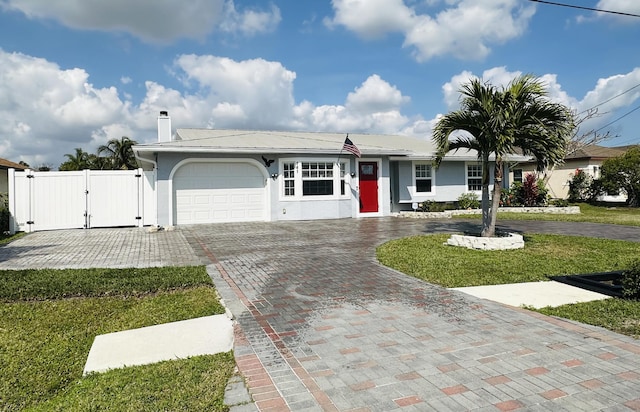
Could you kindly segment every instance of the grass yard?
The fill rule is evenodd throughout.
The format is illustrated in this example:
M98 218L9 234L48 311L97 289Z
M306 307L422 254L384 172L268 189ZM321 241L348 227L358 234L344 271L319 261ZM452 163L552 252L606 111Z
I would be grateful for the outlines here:
M447 287L457 287L515 283L548 280L547 276L577 274L604 271L618 270L625 267L632 257L640 256L640 243L612 240L559 235L549 235L533 234L525 236L525 248L517 250L493 251L480 251L444 245L450 234L438 234L437 235L417 236L390 241L377 248L377 256L380 262L385 265L425 281Z
M380 246L377 250L377 257L381 263L427 282L447 287L457 287L541 281L548 280L547 275L575 274L625 269L630 261L640 255L640 243L570 236L533 234L525 236L525 249L502 251L479 251L443 245L449 234L412 237L391 241ZM604 300L553 307L536 310L541 313L573 320L601 327L640 339L640 302L613 298Z
M565 305L557 307L548 307L540 309L531 309L550 316L555 316L573 320L584 323L602 327L613 331L640 339L640 302L636 301L612 298L604 300Z
M82 377L84 364L95 335L225 312L204 267L174 268L0 271L0 410L91 410L100 409L137 410L227 410L223 403L224 389L235 365L232 354L228 353L123 369Z
M526 213L498 212L498 222L501 220L533 220L556 221L586 222L615 224L633 226L640 226L640 208L630 208L622 206L612 207L596 206L584 203L578 204L582 213L573 215L548 214L540 213L536 214ZM480 218L482 215L474 215L473 218Z

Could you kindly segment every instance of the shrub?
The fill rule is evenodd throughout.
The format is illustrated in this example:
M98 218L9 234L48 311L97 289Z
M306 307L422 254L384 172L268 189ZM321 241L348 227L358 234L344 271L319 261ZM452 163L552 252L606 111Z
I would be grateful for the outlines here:
M622 279L623 293L623 297L627 299L640 300L640 259L635 259L631 264L629 268L623 271Z
M547 190L543 180L537 179L535 175L530 173L526 175L523 183L514 183L513 188L515 203L529 207L538 206L543 206L547 204L548 196L548 190Z
M575 174L569 182L569 192L568 194L570 202L582 202L586 201L590 198L592 182L592 178L585 172L581 169L576 169Z
M9 231L9 225L10 215L8 207L8 196L4 193L0 193L0 234Z
M476 209L480 207L480 202L477 193L464 193L459 196L457 200L458 206L461 209Z
M523 188L521 182L514 182L510 189L503 189L501 193L501 206L512 207L523 206Z
M445 209L445 204L436 202L431 200L427 200L429 201L425 201L418 204L418 209L416 210L423 212L443 212Z
M550 206L551 205L559 207L566 207L569 205L569 201L566 199L554 199L549 202Z

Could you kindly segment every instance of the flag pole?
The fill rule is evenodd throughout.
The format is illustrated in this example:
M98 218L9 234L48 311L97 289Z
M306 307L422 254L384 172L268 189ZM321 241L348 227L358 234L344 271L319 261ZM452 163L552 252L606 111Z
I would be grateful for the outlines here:
M337 161L337 163L339 167L339 162L341 155L341 154L344 149L344 143L341 147L341 149L338 156ZM345 139L348 139L348 132L347 134Z

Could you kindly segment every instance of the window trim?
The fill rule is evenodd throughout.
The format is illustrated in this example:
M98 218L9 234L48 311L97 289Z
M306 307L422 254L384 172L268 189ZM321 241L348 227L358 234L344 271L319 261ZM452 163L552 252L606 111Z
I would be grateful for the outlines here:
M465 163L465 192L468 193L476 193L478 194L482 192L482 164L480 163L476 163L469 162ZM480 168L480 178L479 176L480 184L480 189L478 190L473 190L469 189L469 178L470 180L469 171L469 167L471 166L476 166ZM477 179L477 177L471 177L471 179Z
M522 183L524 180L524 175L525 177L524 170L521 168L514 168L513 170L512 168L513 176L513 182L517 182ZM520 178L518 181L516 178L516 171L519 171L520 173Z
M339 163L344 165L344 170L342 174L335 158L310 157L308 158L297 157L293 158L283 158L279 159L279 174L278 178L279 196L280 201L314 201L351 199L351 188L350 163L349 159L340 159ZM303 195L302 163L325 163L333 165L332 173L333 191L333 195ZM284 165L294 163L294 195L285 195L284 180ZM344 181L344 194L341 194L341 181ZM330 180L325 178L320 180Z
M436 173L434 168L432 162L426 161L413 161L412 164L412 188L411 186L412 197L416 198L423 197L431 197L436 195ZM431 191L427 192L419 192L417 189L417 180L427 180L426 178L417 178L416 173L416 166L420 165L425 165L430 167L430 177L427 179L431 181Z

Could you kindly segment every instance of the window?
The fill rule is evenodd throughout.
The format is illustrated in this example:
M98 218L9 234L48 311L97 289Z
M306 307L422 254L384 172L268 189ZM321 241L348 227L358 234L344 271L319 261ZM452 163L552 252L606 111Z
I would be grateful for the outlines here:
M340 198L348 194L347 184L349 175L347 168L347 163L340 163L339 165L334 162L328 161L301 161L283 160L281 172L282 182L281 191L283 198L299 199L306 197Z
M344 196L346 192L346 183L345 179L346 175L345 170L346 166L345 163L340 163L340 194Z
M425 164L415 164L415 185L417 193L432 193L432 170L431 165Z
M295 163L284 163L283 168L284 196L295 196Z
M467 187L468 191L482 191L482 165L472 164L474 165L467 165Z
M522 183L523 181L523 170L521 169L513 169L513 181Z
M325 162L303 162L301 167L302 185L302 190L303 196L324 196L333 195L333 164Z

